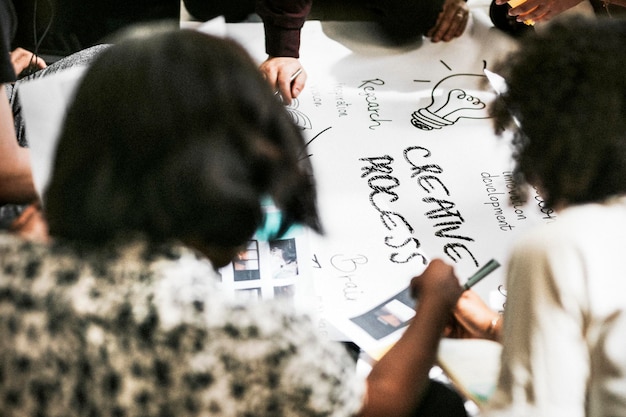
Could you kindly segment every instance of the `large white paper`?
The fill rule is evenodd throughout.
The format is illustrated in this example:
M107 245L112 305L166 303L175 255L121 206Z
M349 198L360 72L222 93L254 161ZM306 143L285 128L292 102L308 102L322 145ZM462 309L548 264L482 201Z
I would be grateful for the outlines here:
M319 209L326 232L322 237L307 233L294 239L298 254L297 275L259 287L262 294L272 296L312 276L314 285L305 287L304 299L316 299L321 331L332 333L335 327L352 339L364 331L351 320L405 290L411 278L423 271L427 262L437 256L454 265L461 281L493 257L505 266L509 249L518 234L538 223L554 221L555 215L542 207L542 201L535 195L523 202L513 190L512 165L508 136L495 138L486 108L496 95L483 73L515 46L512 40L489 26L487 19L477 13L463 36L449 43L432 43L428 40L404 46L387 45L373 23L307 21L302 32L301 61L308 75L307 87L287 109L308 140L307 155L314 167L319 190ZM59 124L82 67L26 83L20 88L32 151L35 180L40 191L45 188ZM240 41L258 63L265 59L262 23L226 24L226 35ZM504 266L473 288L496 309L502 306ZM234 289L247 291L255 282L238 283L226 273L224 281ZM273 253L267 241L258 246L259 255Z
M509 136L496 137L486 109L496 94L483 73L515 47L512 40L489 25L484 17L473 19L464 36L449 43L422 42L403 46L387 45L372 22L307 22L302 33L301 62L308 75L306 89L287 109L308 140L307 153L313 164L319 188L319 206L326 235L311 237L312 268L323 317L353 340L387 342L372 338L351 319L374 309L406 288L411 278L421 272L432 258L441 258L454 265L461 282L492 258L506 266L509 248L519 234L538 223L554 221L555 214L544 209L541 199L533 193L526 202L515 192ZM265 59L262 26L255 24L229 26L229 36L239 40L259 62ZM502 308L504 266L473 287L494 308ZM384 336L393 341L404 328L399 326L398 332Z

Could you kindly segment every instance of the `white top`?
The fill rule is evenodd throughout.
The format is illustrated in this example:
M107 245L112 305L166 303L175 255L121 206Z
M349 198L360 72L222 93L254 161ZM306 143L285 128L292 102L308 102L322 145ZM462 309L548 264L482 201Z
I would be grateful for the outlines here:
M490 405L499 412L487 412L489 416L580 417L626 416L626 233L626 198L612 200L604 204L587 204L562 210L556 222L538 228L522 238L514 248L508 273L502 365L498 388Z

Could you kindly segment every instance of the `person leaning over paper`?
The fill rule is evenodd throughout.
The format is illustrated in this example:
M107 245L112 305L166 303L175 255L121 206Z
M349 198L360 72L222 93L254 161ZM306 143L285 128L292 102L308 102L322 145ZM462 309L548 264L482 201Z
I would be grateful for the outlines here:
M462 35L467 25L470 12L465 0L387 0L383 1L371 0L363 1L341 0L339 3L369 11L382 29L383 33L394 42L401 44L421 40L424 35L434 42L444 41L448 42ZM282 99L288 104L293 98L297 98L306 83L306 71L292 80L292 75L302 68L299 60L300 46L300 31L311 9L313 0L256 0L256 11L263 21L265 33L265 47L268 58L259 66L270 84L279 89Z
M138 31L101 52L84 73L63 121L49 185L44 194L44 209L51 237L50 243L34 243L0 232L0 367L8 378L0 378L0 415L46 415L52 417L83 415L164 417L267 415L272 416L413 416L429 393L428 373L434 362L438 341L462 288L451 274L413 279L411 289L420 299L417 318L409 325L404 338L375 366L366 384L356 376L353 361L341 344L322 338L311 319L297 312L289 301L237 302L219 286L218 269L228 263L260 228L275 239L296 223L321 232L316 206L316 188L310 160L301 158L306 141L246 51L235 42L190 30L162 31ZM277 228L265 222L262 205L269 197L283 214Z
M500 64L498 69L507 81L507 90L496 101L492 109L497 130L512 128L517 176L538 189L548 206L559 212L555 222L540 226L521 237L512 250L506 280L507 298L503 320L499 321L496 314L471 302L472 294L464 295L455 310L456 324L473 337L487 337L492 323L503 324L501 338L503 348L498 386L487 406L486 416L579 417L626 416L626 296L626 278L623 265L624 239L626 235L626 80L622 73L626 65L626 21L576 18L550 24L544 29L524 38L518 50ZM423 275L436 275L439 271L428 268Z

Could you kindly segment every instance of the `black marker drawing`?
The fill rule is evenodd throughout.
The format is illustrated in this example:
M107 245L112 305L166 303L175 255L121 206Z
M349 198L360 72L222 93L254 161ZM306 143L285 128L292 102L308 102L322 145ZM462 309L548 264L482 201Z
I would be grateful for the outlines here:
M462 74L449 75L441 80L432 88L430 104L412 113L411 124L417 128L427 131L453 125L460 119L482 119L489 118L486 103L477 94L487 93L484 86L486 77L481 74Z
M320 262L316 254L313 254L312 260L313 262L313 268L321 269L322 267Z
M284 106L295 124L303 130L308 129L312 129L312 125L311 121L308 116L298 109L299 105L298 99L292 99L291 104Z
M303 152L308 152L308 146L316 139L321 135L332 128L332 126L329 126L318 133L311 138L311 139L306 142ZM311 154L304 155L300 154L299 156L300 161L301 160L307 158L309 158L313 156L312 152Z

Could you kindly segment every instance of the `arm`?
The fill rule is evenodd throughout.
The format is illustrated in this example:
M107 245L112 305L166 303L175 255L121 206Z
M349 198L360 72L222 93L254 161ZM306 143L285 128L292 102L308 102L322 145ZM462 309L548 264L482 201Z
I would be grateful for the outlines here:
M10 58L10 42L16 22L15 16L11 2L0 2L0 204L29 202L35 199L36 195L30 169L30 160L28 150L19 146L17 142L12 111L5 90L4 82L15 81L15 73Z
M33 182L31 171L29 150L18 145L15 135L14 125L12 111L5 93L4 92L4 85L1 85L0 98L0 204L7 203L24 203L31 202L38 198Z
M448 331L447 337L464 338L480 338L500 341L503 322L503 316L489 308L475 291L469 290L463 293L459 299L454 309L454 320Z
M529 20L536 22L547 21L555 17L561 13L579 4L583 0L528 0L515 7L511 8L508 13L512 16L516 16L518 22L523 22ZM502 5L508 2L505 0L496 0L496 4Z
M256 0L256 11L263 20L265 35L265 48L269 58L259 67L269 83L279 89L285 103L289 104L292 98L296 98L304 87L306 80L306 74L304 70L293 82L289 79L301 66L299 61L300 35L301 29L310 11L312 0Z
M411 415L417 408L429 383L429 372L436 360L437 350L442 333L450 318L452 309L463 290L454 274L452 267L439 260L433 260L423 274L414 278L411 283L413 294L419 296L415 317L399 340L374 366L367 379L367 396L359 417L386 416L402 417Z

